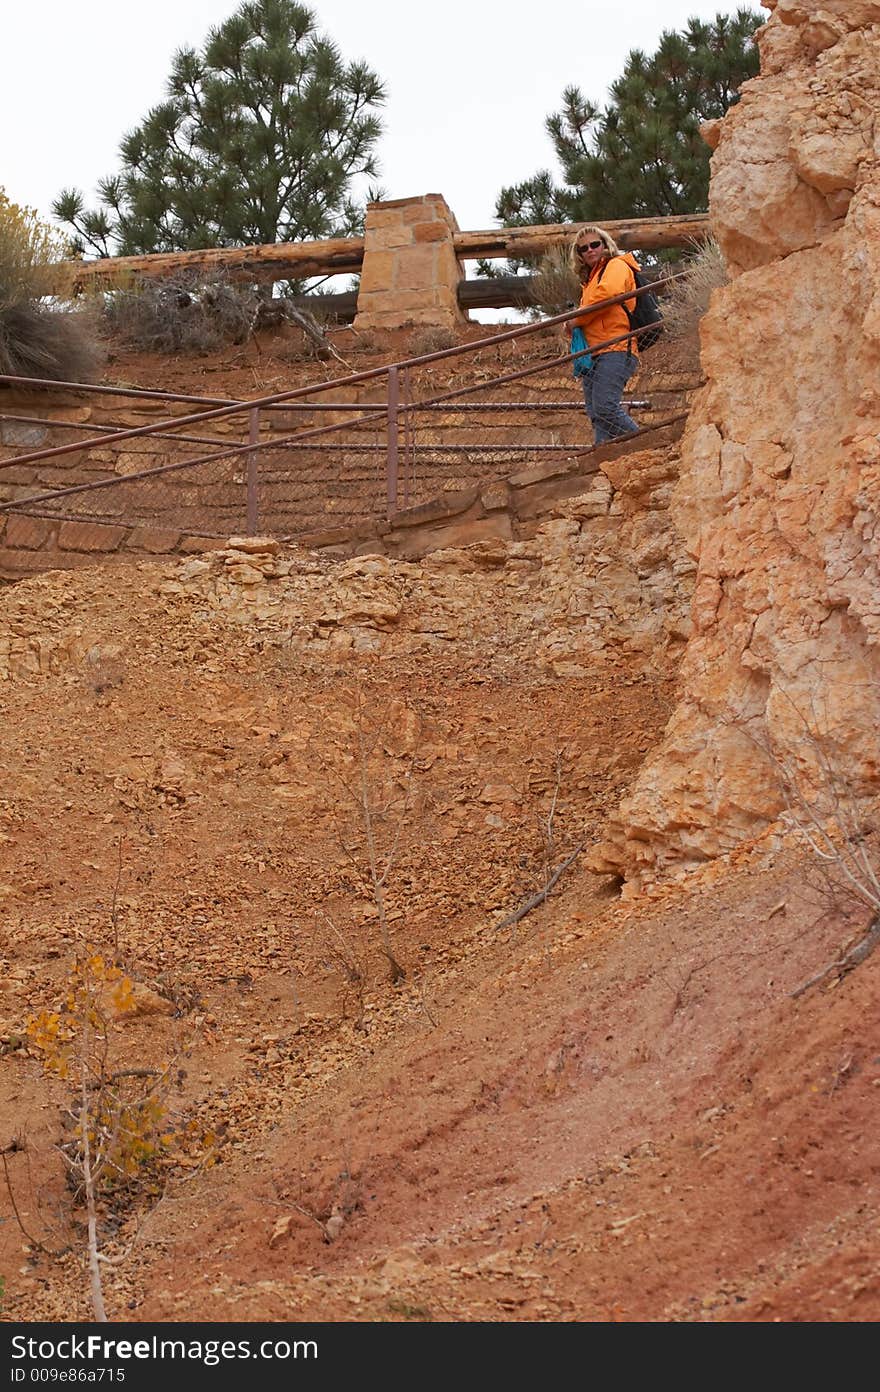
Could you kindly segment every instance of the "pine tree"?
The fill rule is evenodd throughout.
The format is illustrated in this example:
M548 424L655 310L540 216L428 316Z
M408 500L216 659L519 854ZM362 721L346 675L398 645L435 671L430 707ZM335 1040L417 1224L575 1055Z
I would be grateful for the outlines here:
M98 183L99 208L88 210L78 189L64 190L52 206L54 215L74 230L77 250L122 255L351 235L362 225L363 211L350 196L354 177L377 175L375 148L382 126L374 110L385 100L381 80L362 62L345 63L334 43L318 33L314 13L292 0L247 0L225 22L210 30L201 51L184 47L174 54L165 101L151 109L142 123L122 139L120 172Z
M743 82L758 72L758 55L752 37L762 18L743 7L731 16L718 14L712 23L691 18L682 33L664 30L657 49L650 57L640 50L630 51L622 74L611 86L609 103L602 111L574 85L564 89L561 108L544 122L563 172L563 184L557 184L547 169L520 184L502 189L496 203L496 215L505 226L574 221L586 222L637 216L665 216L706 210L708 197L709 151L699 134L700 122L724 115Z

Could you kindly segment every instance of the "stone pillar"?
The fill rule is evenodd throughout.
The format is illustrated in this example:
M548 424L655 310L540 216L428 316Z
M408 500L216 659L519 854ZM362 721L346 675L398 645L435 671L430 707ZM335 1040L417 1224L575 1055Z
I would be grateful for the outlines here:
M458 307L457 286L464 273L453 249L453 235L458 229L454 216L441 195L429 194L420 197L370 203L366 212L365 247L355 328L390 329L409 323L454 328L469 321Z

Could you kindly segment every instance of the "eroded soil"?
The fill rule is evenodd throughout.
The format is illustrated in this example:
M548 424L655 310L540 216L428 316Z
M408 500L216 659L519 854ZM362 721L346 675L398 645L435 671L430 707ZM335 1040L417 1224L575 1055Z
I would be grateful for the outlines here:
M167 1124L194 1137L188 1149L176 1142L145 1184L101 1200L101 1244L122 1263L105 1269L110 1318L154 1320L864 1320L878 1317L876 1105L880 1068L876 991L880 954L794 999L790 993L863 933L866 914L829 893L779 835L677 883L630 900L573 859L545 900L517 922L500 927L578 847L594 842L669 714L676 673L634 657L559 676L534 664L534 624L504 608L504 585L491 588L492 641L483 615L471 641L336 649L319 659L294 643L295 613L265 632L173 585L178 563L40 576L0 595L7 632L32 639L32 658L1 685L0 892L4 908L0 1144L23 1143L5 1158L22 1230L4 1193L0 1243L7 1320L88 1318L82 1223L56 1149L68 1085L46 1075L25 1024L62 999L72 961L89 946L119 961L136 983L138 1010L119 1019L112 1036L120 1065L175 1063ZM384 879L385 947L369 870L369 835ZM390 982L388 948L406 976Z

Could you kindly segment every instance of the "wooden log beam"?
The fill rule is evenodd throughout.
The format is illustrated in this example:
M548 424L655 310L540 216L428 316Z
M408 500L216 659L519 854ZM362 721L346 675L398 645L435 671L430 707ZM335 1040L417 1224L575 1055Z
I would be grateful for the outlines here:
M102 258L94 261L66 261L53 268L53 287L57 293L78 293L90 287L110 288L132 278L161 278L179 272L206 274L221 273L235 279L303 279L315 276L360 273L365 249L363 237L322 241L310 241L227 248L214 248L139 256Z
M458 287L458 304L463 311L486 308L506 308L511 307L520 309L535 305L531 289L536 277L507 275L498 277L466 279L460 281Z
M297 296L292 301L295 308L310 312L321 324L325 318L329 323L353 323L357 312L357 291L347 292Z
M458 303L462 310L515 307L522 308L534 303L530 290L534 277L528 276L505 276L488 279L462 279L458 285ZM297 308L307 310L321 318L326 317L339 323L352 323L357 313L357 292L345 293L295 297L293 302Z
M579 223L507 228L454 234L455 254L462 260L488 258L540 256L553 246L568 243L572 238ZM683 247L706 240L710 233L708 214L694 214L680 217L637 218L621 220L603 220L601 224L623 250L655 250L673 247Z
M364 260L364 238L351 238L227 248L214 248L140 256L105 258L93 261L66 261L52 268L51 294L72 295L91 287L108 288L142 277L159 278L182 272L203 274L221 273L235 279L262 280L300 279L337 274L359 274ZM458 232L452 239L458 259L539 257L554 245L566 244L573 235L576 223ZM708 214L695 214L684 217L613 220L602 223L622 249L654 250L671 247L684 247L705 240L710 233Z
M520 310L532 307L536 302L532 291L539 277L529 275L505 275L495 277L464 279L459 281L457 289L458 304L463 311L493 308L512 308ZM293 302L298 308L307 310L340 323L352 323L357 311L357 292L346 293L296 297Z

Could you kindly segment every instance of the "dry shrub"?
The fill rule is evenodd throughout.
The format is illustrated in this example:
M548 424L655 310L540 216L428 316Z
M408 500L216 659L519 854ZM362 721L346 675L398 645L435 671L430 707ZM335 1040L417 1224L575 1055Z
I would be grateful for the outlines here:
M581 283L570 262L569 248L565 245L556 245L543 255L537 266L531 289L531 295L541 316L552 316L563 313L579 303L581 295Z
M179 273L159 280L143 279L116 286L105 294L103 302L103 319L108 330L131 347L152 352L183 352L208 353L226 345L244 343L253 331L260 311L261 299L257 286L237 285L219 275L206 282L191 274Z
M87 312L56 307L32 299L0 310L0 372L16 376L31 377L63 382L92 382L99 376L102 355L98 346L91 336L91 321Z
M727 283L729 278L721 249L716 240L712 237L697 245L682 267L688 273L686 278L673 283L662 298L662 310L667 334L676 337L684 337L694 333L700 320L707 311L712 292Z
M33 210L13 203L0 188L0 309L18 303L24 298L39 297L47 293L49 266L63 258L65 250L64 243L51 228L41 222Z
M409 347L411 356L416 357L445 350L456 346L458 342L457 336L451 329L439 325L435 326L427 326L413 333L410 340Z
M65 381L92 381L99 367L100 355L92 334L89 314L46 301L49 268L65 255L64 243L29 209L13 204L0 189L0 373Z

